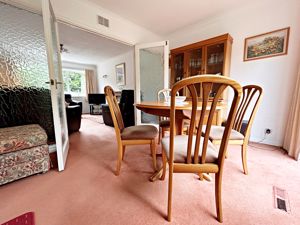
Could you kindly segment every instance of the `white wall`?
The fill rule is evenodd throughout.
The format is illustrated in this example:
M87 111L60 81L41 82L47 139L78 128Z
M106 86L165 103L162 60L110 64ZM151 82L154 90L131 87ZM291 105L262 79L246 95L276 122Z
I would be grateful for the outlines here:
M143 42L154 41L162 40L161 37L140 26L137 25L126 19L119 16L110 11L103 8L98 5L88 1L72 0L51 0L52 5L56 16L58 20L77 26L113 39L132 45ZM40 11L41 7L40 0L2 0L17 5L21 5L34 10ZM110 26L109 28L99 25L97 19L98 14L110 20Z
M134 55L134 48L131 48L133 49L120 55L103 62L97 65L98 69L98 79L99 91L100 93L104 93L104 88L106 85L110 85L114 90L119 91L123 89L133 89L135 88ZM120 87L116 85L116 75L115 66L118 64L123 63L125 62L126 84L125 86ZM107 74L107 77L102 77Z
M198 23L184 28L173 33L167 37L170 41L171 48L177 47L226 33L230 33L234 37L231 64L231 77L239 81L242 85L251 84L256 84L260 85L264 88L265 94L261 105L253 124L251 140L258 141L263 139L265 127L272 129L272 133L267 138L264 143L282 146L286 124L288 114L300 57L300 27L299 23L300 19L300 0L266 0L246 8L241 8ZM247 37L286 27L291 26L288 55L269 58L265 59L243 62L244 39Z
M86 69L93 70L97 79L98 76L97 75L97 66L95 65L86 64L82 64L71 62L63 61L62 64L62 68L73 69L84 70ZM87 99L87 97L80 97L72 96L72 99L77 101L81 101L83 106L83 113L88 113L90 112L89 105ZM98 84L98 79L97 82ZM98 86L97 84L96 86Z

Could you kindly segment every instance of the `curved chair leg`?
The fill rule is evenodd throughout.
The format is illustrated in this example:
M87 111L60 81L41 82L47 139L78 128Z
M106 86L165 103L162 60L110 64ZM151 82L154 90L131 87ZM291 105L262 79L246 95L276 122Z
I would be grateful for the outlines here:
M204 178L202 173L199 173L198 176L199 176L199 180L203 181Z
M167 218L170 223L171 220L172 211L171 213L172 206L172 193L173 177L173 167L171 166L169 166L169 178L168 193L168 214Z
M163 171L163 172L160 178L160 180L164 180L165 179L166 169L167 161L166 154L164 150L162 150L162 155L163 169L162 167Z
M248 175L247 159L247 143L243 143L242 147L241 145L242 150L241 148L242 153L241 151L242 157L242 162L243 166L244 174Z
M125 144L122 148L122 160L124 160L125 154Z
M153 139L152 141L151 139L151 143L150 145L152 157L153 163L153 167L156 172L157 168L156 155L156 146L155 139Z
M217 220L221 223L223 222L222 207L222 199L221 192L222 180L222 176L219 171L218 173L215 174L215 196L216 206L217 216Z
M118 176L120 173L121 166L122 158L123 147L122 146L118 146L118 157L117 162L116 175Z

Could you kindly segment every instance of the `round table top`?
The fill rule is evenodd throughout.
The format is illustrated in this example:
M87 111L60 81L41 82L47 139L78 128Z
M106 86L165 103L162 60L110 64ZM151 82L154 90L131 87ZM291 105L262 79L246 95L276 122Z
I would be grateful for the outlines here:
M158 101L144 101L142 102L138 102L134 104L137 108L141 108L156 109L170 109L170 102ZM183 102L177 102L176 105L176 109L179 110L191 110L192 108L192 102L190 101L185 101ZM219 102L217 106L217 110L225 108L226 106L227 105L222 102ZM202 106L202 102L198 102L198 110L201 110Z

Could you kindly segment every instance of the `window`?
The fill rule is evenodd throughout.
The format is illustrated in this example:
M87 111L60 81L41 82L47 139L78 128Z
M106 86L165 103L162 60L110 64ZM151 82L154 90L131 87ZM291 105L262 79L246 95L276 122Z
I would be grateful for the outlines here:
M62 72L64 84L64 91L66 94L70 94L73 96L86 96L86 92L85 75L85 71L81 70L75 70L67 69L63 69Z

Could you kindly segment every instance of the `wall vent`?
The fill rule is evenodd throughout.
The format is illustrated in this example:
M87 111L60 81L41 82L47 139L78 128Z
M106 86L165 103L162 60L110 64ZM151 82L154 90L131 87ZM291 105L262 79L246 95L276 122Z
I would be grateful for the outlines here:
M275 208L282 210L286 212L290 213L291 210L290 207L288 196L286 190L280 188L275 186L273 186L273 190L274 204Z
M101 25L106 26L104 27L109 27L109 20L108 19L101 16L98 16L98 23Z

